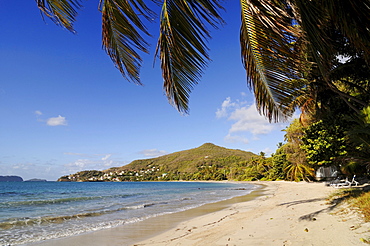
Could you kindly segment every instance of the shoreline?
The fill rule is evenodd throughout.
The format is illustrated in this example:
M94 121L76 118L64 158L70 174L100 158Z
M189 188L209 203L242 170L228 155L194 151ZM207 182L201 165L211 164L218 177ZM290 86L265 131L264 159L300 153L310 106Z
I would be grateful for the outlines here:
M254 187L250 193L221 201L209 203L190 209L174 213L164 214L146 219L145 220L126 224L115 227L59 238L24 244L21 245L34 246L62 246L67 245L71 246L75 245L77 246L84 245L95 246L102 245L111 246L118 245L122 246L135 245L136 242L148 239L162 233L170 230L180 223L207 214L219 211L231 206L236 203L252 200L256 197L261 195L260 193L265 185L250 183ZM197 182L218 183L222 182L235 183L247 183L249 182L225 181L195 181ZM180 182L193 182L191 181L177 181Z
M248 183L262 186L249 194L212 204L207 204L200 207L173 214L163 215L132 224L95 232L64 238L35 243L30 245L54 246L63 245L86 245L95 246L99 245L113 246L117 245L154 246L214 246L221 245L226 246L264 245L268 246L274 245L367 245L359 239L370 237L370 223L365 223L355 214L338 214L341 208L328 204L325 200L334 189L322 183L316 183L277 181L257 181Z

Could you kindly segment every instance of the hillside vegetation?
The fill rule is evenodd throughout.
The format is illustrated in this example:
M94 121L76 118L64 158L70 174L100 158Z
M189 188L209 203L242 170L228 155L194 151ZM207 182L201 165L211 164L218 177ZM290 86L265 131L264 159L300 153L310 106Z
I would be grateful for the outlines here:
M120 167L113 167L103 171L84 171L70 175L61 177L58 181L134 181L157 180L224 180L228 178L232 172L230 170L248 162L257 155L245 151L225 148L209 143L207 143L197 148L177 152L156 158L136 160L127 165Z
M198 171L199 167L217 165L217 167L225 167L230 166L240 161L245 161L256 155L254 153L220 147L210 143L207 143L197 148L182 151L151 159L137 160L134 161L128 165L118 168L112 168L105 171L118 170L141 170L145 169L149 166L155 166L166 172L179 172L192 173Z

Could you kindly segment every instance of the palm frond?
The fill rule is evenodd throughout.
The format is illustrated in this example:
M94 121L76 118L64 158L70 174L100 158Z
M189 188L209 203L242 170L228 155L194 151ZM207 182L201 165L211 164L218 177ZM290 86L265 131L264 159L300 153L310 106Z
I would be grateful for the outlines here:
M287 11L284 1L274 1L274 4L267 0L241 0L242 8L242 23L240 37L242 60L247 73L247 83L253 90L256 101L257 109L271 121L278 121L285 118L290 115L289 105L283 104L283 99L292 93L295 89L283 85L289 79L297 79L299 77L296 71L299 63L299 57L294 49L294 44L299 36L299 32L293 26L292 20Z
M114 0L105 0L101 4L100 9L102 13L102 31L103 47L123 76L127 79L137 84L141 84L140 80L139 71L141 67L142 59L136 50L148 53L149 44L146 42L139 32L140 31L147 35L150 35L138 15L143 16L148 20L151 20L153 14L145 4L143 0L116 1Z
M290 163L284 170L286 174L286 177L288 180L298 182L304 180L309 181L311 176L312 177L314 176L314 172L313 168L310 167L305 164L300 163L296 162L297 163Z
M370 14L370 0L326 0L321 2L322 3L332 20L334 24L354 46L358 51L362 51L369 64L370 62Z
M162 74L164 81L164 90L168 100L181 112L188 113L188 101L190 92L198 82L209 60L207 41L210 37L210 33L205 24L215 27L224 22L218 13L218 9L223 9L218 0L200 0L196 1L182 0L164 0L160 20L160 34L157 46L156 55L159 55L161 62Z
M80 0L36 0L38 8L42 11L41 12L51 19L56 24L64 27L70 31L75 32L73 27L77 14L77 10L81 7Z
M352 116L353 117L348 117L351 122L353 126L350 130L346 132L347 135L351 142L352 142L359 145L363 144L369 152L370 150L370 106L366 106L368 107L364 107L361 111L361 114Z
M311 88L308 81L304 79L298 79L296 80L292 80L286 81L285 87L286 86L292 88L292 93L282 100L282 104L289 106L287 110L291 112L295 111L295 109L299 108L303 114L303 112L310 114L314 112L315 110L315 96L311 89Z
M323 5L322 1L317 1L295 0L294 3L294 9L296 10L294 13L294 17L298 22L303 33L303 37L307 42L308 46L307 51L313 58L317 65L325 81L329 80L328 79L329 72L332 66L331 62L333 58L334 51L332 46L330 42L330 38L326 32L325 28L331 20L326 10Z

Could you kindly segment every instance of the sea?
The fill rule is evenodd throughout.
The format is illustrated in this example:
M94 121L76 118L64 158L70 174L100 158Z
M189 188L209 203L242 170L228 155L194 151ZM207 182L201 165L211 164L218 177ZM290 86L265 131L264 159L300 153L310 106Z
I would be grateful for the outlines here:
M29 244L46 240L60 238L136 223L154 217L184 211L204 205L246 195L255 190L257 186L245 183L211 182L0 182L0 245L16 245Z

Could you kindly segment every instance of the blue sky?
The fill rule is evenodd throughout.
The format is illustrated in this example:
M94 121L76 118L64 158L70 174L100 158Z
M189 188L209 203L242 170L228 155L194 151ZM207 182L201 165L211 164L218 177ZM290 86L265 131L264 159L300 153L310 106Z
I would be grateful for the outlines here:
M269 154L276 150L276 145L284 140L284 130L288 123L271 124L256 112L253 95L246 86L246 76L240 60L239 35L240 20L238 3L229 0L225 5L227 12L222 14L227 23L221 30L212 30L213 39L209 42L211 62L202 79L190 96L190 115L180 115L168 102L163 92L160 64L157 59L153 67L155 46L158 33L158 21L150 28L154 38L148 39L152 44L150 55L143 55L144 62L140 77L145 86L138 86L125 80L102 49L101 42L101 17L97 9L98 1L84 1L85 6L80 12L75 27L77 34L73 34L57 26L47 19L43 20L34 1L23 1L22 7L14 8L14 2L0 0L1 39L0 52L1 61L0 72L0 175L21 175L24 179L37 178L55 180L59 177L79 171L95 169L100 170L127 164L136 159L143 159L197 147L207 142L228 148L257 152L263 151Z

